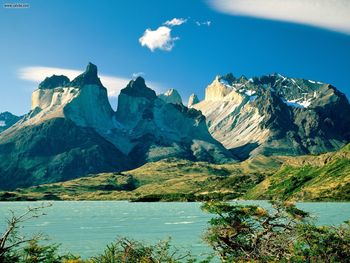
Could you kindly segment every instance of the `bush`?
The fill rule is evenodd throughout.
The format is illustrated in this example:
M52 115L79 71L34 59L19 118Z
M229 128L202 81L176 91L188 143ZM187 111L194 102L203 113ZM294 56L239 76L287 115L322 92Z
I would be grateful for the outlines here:
M210 222L210 226L206 234L205 239L214 249L223 262L305 262L350 262L350 227L348 223L338 227L333 227L315 226L308 218L308 214L301 210L297 209L293 203L272 202L273 209L267 210L260 207L251 205L247 206L217 202L211 202L203 205L202 209L216 215Z
M91 262L96 263L110 263L114 262L131 263L142 263L165 262L169 263L186 262L195 262L191 257L190 253L182 255L178 255L178 250L170 246L170 240L161 241L155 245L146 245L143 243L126 238L121 238L107 247L103 253L95 257L91 258Z

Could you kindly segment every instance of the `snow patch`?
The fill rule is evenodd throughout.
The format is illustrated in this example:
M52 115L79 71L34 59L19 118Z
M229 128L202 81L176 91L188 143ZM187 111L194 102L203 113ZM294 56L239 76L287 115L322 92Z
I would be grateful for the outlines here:
M228 83L229 82L223 79L219 79L221 80L219 82L224 85L228 87L230 87L232 86Z
M296 82L292 77L291 81L298 87L298 89L302 90L302 89Z
M280 74L277 75L283 79L283 82L286 78L286 77Z
M310 106L311 102L311 100L310 99L306 100L298 99L293 100L289 100L289 101L283 98L282 97L282 101L285 103L289 106L296 108L308 108Z
M245 94L248 96L252 96L257 92L253 90L248 90L244 92L246 93Z
M5 121L0 121L0 127L5 127L6 125Z

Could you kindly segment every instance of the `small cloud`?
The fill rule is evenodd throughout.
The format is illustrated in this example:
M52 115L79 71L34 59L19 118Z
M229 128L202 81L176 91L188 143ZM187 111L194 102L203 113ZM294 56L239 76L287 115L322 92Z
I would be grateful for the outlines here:
M181 18L174 18L171 20L169 20L164 23L164 25L171 26L179 26L187 22L187 19Z
M202 21L204 22L198 21L195 22L197 26L204 26L202 25L210 27L208 26L210 26L212 22L208 20L209 21Z
M144 76L147 75L143 72L137 72L132 74L132 78L135 79L140 76Z
M151 50L152 52L156 49L158 49L166 51L171 51L174 46L174 41L178 40L180 38L176 37L172 37L171 34L171 29L168 27L164 26L160 26L157 30L146 29L143 35L139 40L141 46L145 46Z

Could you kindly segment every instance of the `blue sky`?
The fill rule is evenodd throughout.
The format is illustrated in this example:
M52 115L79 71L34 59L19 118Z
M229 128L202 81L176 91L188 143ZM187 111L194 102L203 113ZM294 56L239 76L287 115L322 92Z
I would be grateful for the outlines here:
M345 7L337 7L333 10L326 6L322 11L306 5L305 18L311 10L316 15L309 20L296 16L286 19L275 16L279 8L293 12L293 8L286 6L265 10L261 7L251 10L242 4L238 6L242 0L210 0L206 1L188 0L167 1L157 0L122 0L118 1L68 0L26 0L30 8L4 8L3 4L11 1L2 2L0 9L0 112L8 110L16 114L23 114L29 111L31 92L37 87L38 77L34 71L38 69L41 73L51 68L65 69L72 73L83 70L89 61L97 65L100 73L104 76L110 92L112 107L116 105L116 96L122 85L136 73L143 72L147 82L159 92L172 88L178 89L185 102L193 91L203 99L205 87L218 75L230 72L238 76L243 74L249 77L276 72L293 77L300 77L330 83L350 96L350 31L340 12L349 7L344 0L337 0L340 4L345 2ZM150 50L147 45L141 46L140 39L148 28L151 33L162 26L170 29L170 39L167 46ZM178 26L163 25L174 18L181 18L187 21ZM253 13L260 8L262 13ZM274 0L265 0L274 4ZM312 0L323 2L330 0ZM199 27L196 22L202 23Z

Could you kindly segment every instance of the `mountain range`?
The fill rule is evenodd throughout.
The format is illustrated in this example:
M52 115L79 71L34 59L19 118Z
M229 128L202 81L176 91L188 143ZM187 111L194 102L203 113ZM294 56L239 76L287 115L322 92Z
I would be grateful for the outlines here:
M141 77L131 80L125 88L121 90L116 111L112 109L107 97L107 91L99 79L96 66L89 63L84 73L72 80L64 76L54 75L46 78L32 94L32 107L28 114L18 118L6 112L0 115L0 122L2 129L0 135L0 189L11 189L64 181L99 173L118 172L133 169L148 163L172 158L186 160L193 162L221 163L236 163L242 160L259 156L316 154L337 150L350 141L350 106L346 96L331 85L309 80L289 78L276 74L247 79L243 76L237 78L230 74L219 76L207 87L204 100L200 101L196 95L192 94L187 107L182 104L182 98L176 90L172 89L158 95L146 85L145 80Z
M210 133L220 142L235 155L243 159L261 154L268 156L273 155L292 155L315 154L336 150L345 145L350 139L350 107L346 96L331 85L309 80L288 78L278 74L267 75L248 79L244 76L237 78L230 74L221 77L219 76L207 87L204 101L194 103L191 97L189 107L199 110L205 115Z

